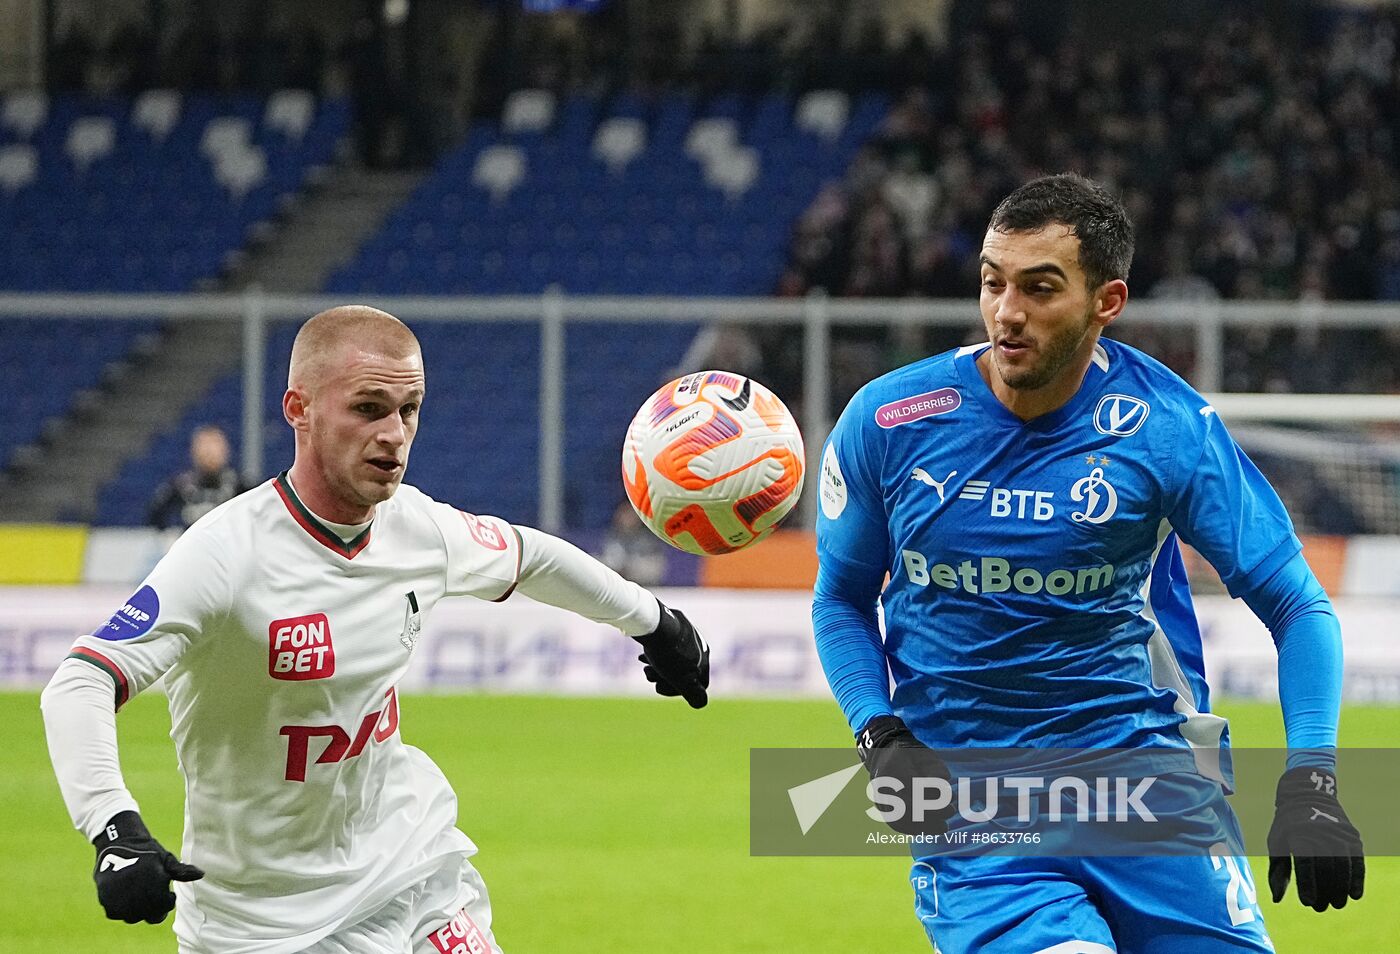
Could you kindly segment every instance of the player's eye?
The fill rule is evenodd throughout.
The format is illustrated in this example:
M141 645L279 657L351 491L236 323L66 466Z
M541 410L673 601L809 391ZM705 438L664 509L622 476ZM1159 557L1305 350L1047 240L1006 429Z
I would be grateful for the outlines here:
M372 403L362 403L355 406L354 410L358 413L368 416L378 416L381 412L379 405Z
M415 403L410 403L403 406L401 410L401 414L406 417L410 417L416 415L419 409L419 405Z

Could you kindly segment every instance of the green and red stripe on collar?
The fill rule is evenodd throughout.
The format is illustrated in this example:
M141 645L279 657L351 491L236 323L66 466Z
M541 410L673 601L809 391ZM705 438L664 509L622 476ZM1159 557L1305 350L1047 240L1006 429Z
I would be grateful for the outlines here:
M343 541L338 534L326 527L301 501L290 484L287 471L283 471L274 479L274 486L282 500L294 519L313 539L347 559L352 559L369 544L372 524L364 529L361 533L349 541Z

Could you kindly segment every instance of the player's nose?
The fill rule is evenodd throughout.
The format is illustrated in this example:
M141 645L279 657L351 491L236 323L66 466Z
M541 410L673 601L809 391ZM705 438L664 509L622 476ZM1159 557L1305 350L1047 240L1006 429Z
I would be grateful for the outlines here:
M405 423L399 415L391 414L382 419L382 423L376 435L378 442L385 447L396 448L403 446L407 439L407 428Z
M1026 322L1026 313L1022 297L1013 287L1008 287L998 298L994 316L998 325L1005 328L1017 329Z

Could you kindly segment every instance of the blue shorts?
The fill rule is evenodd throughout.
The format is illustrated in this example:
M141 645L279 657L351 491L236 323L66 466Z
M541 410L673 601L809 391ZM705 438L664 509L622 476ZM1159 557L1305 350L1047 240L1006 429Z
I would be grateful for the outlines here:
M1234 856L1192 856L1169 857L1039 858L1015 857L943 857L918 860L911 871L917 913L931 941L942 954L1217 954L1221 952L1272 952L1247 862Z
M1063 834L1071 843L1091 847L1083 854L1017 856L1007 852L996 855L924 854L917 858L910 873L917 912L930 940L942 954L1214 954L1221 952L1272 952L1249 867L1239 853L1242 843L1238 822L1215 783L1194 776L1163 776L1154 799L1161 811L1155 824L1070 827ZM1144 856L1133 852L1151 842L1160 851L1164 838L1180 848L1179 853Z

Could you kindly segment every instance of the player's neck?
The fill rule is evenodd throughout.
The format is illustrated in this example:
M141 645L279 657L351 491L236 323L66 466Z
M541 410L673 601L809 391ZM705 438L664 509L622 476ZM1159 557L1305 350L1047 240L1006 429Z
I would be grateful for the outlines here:
M374 506L360 507L348 504L336 497L316 474L310 466L298 459L288 471L288 480L296 496L311 513L324 522L353 526L367 523L373 519Z
M1007 384L996 371L991 349L984 351L978 358L976 364L983 379L997 400L1014 415L1023 421L1029 421L1053 412L1066 405L1079 392L1093 357L1093 351L1098 341L1095 335L1052 381L1039 388L1014 388Z

